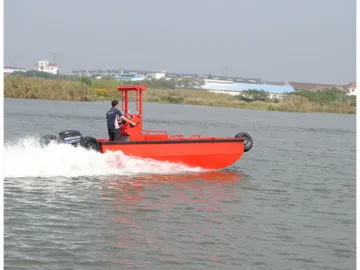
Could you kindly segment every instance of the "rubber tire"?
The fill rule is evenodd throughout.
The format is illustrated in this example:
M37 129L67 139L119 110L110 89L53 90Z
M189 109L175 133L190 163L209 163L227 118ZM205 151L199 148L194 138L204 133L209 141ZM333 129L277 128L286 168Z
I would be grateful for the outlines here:
M53 141L57 141L57 137L54 135L48 134L50 135L45 135L41 138L40 143L42 147L46 147L47 146Z
M253 140L251 136L247 133L246 132L242 132L237 134L236 133L235 138L243 138L245 139L244 144L244 152L247 152L252 149L253 145Z
M79 143L80 146L88 150L93 150L97 152L101 151L100 150L100 145L98 141L95 138L87 136L82 138L81 139Z

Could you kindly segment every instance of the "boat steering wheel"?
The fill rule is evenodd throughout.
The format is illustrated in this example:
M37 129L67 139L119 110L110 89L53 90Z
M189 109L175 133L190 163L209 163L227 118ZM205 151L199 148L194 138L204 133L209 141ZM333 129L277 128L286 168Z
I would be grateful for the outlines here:
M134 122L135 122L137 125L138 121L135 121L140 117L137 115L133 116L128 114L124 114L125 117ZM120 122L119 123L124 126L134 127L135 126L123 120Z

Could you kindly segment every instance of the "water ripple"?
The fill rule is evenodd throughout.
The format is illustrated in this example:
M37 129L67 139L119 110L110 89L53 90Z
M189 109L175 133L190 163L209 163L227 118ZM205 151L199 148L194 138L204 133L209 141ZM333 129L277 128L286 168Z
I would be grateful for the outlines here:
M186 132L194 134L230 135L243 130L252 134L256 143L251 151L235 164L220 172L197 172L166 175L153 174L131 175L111 174L85 177L81 174L67 177L13 177L4 179L5 213L4 218L5 268L14 269L243 269L354 269L356 245L355 184L355 118L347 115L305 114L290 114L231 109L193 107L147 104L148 121L145 127L158 129L161 123L172 133ZM5 109L5 139L36 132L46 126L50 133L67 128L69 124L95 136L107 136L102 119L108 103L82 103L9 100ZM58 108L66 106L67 112L59 112L56 128L52 118L47 115L48 106ZM29 118L14 119L14 112L21 108ZM241 128L233 121L241 118ZM95 121L83 123L90 118ZM32 126L26 123L31 118Z

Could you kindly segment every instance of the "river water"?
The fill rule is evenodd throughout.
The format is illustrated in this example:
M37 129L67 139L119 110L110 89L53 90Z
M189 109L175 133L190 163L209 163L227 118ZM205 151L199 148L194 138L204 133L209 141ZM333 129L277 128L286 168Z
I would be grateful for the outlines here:
M254 147L232 166L217 172L204 172L171 164L132 159L119 153L102 155L66 146L53 146L42 150L36 143L36 136L58 132L65 129L79 129L83 134L106 138L105 114L109 107L109 102L88 103L5 99L5 111L4 136L6 145L4 155L5 269L263 269L356 269L356 222L355 209L356 201L356 115L346 115L311 113L307 114L160 104L144 104L144 129L165 129L174 134L233 135L242 131L249 132L254 140Z

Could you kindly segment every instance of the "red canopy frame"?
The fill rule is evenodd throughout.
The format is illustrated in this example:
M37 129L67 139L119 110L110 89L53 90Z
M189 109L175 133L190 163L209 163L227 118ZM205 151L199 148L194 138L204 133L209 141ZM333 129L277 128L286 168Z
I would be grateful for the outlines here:
M123 135L130 136L132 140L144 140L145 136L142 131L142 125L143 103L143 93L147 88L147 86L143 84L136 85L126 85L118 86L117 88L121 93L122 105L122 109L125 115L131 118L131 120L137 123L135 127L131 127L127 124L120 126L120 133ZM129 98L128 91L136 91L136 107L137 113L129 113Z
M122 109L125 114L127 114L129 113L128 98L128 91L136 91L136 110L137 110L140 117L142 116L142 99L143 97L142 92L146 90L147 88L147 86L142 84L137 84L139 85L128 85L118 86L117 90L118 89L121 93L122 103Z

